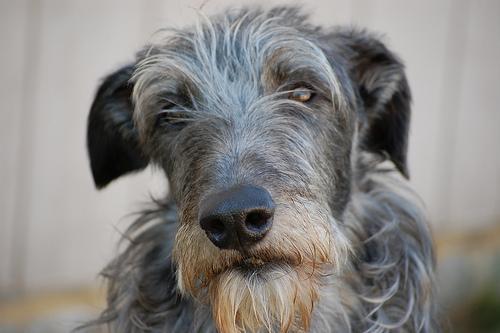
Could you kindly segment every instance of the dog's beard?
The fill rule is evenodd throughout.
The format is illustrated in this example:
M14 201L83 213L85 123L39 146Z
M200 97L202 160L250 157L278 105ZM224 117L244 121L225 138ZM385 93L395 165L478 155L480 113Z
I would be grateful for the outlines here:
M223 333L242 332L285 332L291 330L308 330L310 319L314 305L318 298L318 287L317 274L313 272L306 273L302 270L298 270L287 265L282 265L270 268L265 268L261 271L242 271L238 269L227 270L216 277L209 283L208 292L214 319L218 330Z
M315 247L315 257L301 257L254 259L241 259L241 256L233 257L230 264L221 269L197 275L190 271L191 265L184 271L180 266L178 271L179 287L204 303L210 304L214 321L219 332L224 333L251 332L303 332L308 331L313 310L318 300L324 276L334 274L336 266L331 260L331 253L322 251Z
M332 220L328 220L318 207L310 207L316 214L307 214L308 219L302 219L300 215L288 215L288 224L276 223L266 237L267 241L244 254L234 250L221 250L202 242L209 242L199 228L191 228L187 225L180 228L177 235L174 257L177 267L177 282L181 292L211 306L213 318L219 332L224 333L251 332L303 332L308 330L313 310L320 296L324 274L333 275L339 272L349 252L348 240ZM289 229L290 224L295 226Z

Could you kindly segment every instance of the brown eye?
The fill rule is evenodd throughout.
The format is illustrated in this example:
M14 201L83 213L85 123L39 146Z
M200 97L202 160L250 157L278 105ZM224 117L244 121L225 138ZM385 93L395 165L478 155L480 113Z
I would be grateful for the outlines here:
M288 98L295 101L303 103L307 102L311 99L313 95L312 91L306 88L298 88L289 93Z
M169 102L164 104L159 112L158 112L156 120L156 125L159 126L159 125L173 129L181 129L187 125L188 118L186 114L180 110L176 109L176 104Z

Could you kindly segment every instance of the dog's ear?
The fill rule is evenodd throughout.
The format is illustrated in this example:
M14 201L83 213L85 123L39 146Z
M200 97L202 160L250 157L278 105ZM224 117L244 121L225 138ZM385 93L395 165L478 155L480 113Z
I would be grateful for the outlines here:
M359 131L361 148L390 158L401 173L408 178L407 151L410 117L411 111L410 107L411 97L410 91L404 71L404 65L378 38L362 30L349 29L338 31L328 39L336 46L334 52L340 52L346 60L349 71L362 102Z
M87 133L87 145L94 182L97 188L102 188L115 179L127 173L140 170L147 166L148 160L144 155L139 146L138 134L134 126L132 117L133 113L132 92L133 86L130 82L134 69L134 65L129 65L118 70L105 78L98 89L89 113Z

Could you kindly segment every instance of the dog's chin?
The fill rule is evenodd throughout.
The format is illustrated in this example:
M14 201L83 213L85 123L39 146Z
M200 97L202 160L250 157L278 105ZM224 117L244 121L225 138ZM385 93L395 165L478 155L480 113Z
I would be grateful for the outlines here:
M216 326L220 332L235 332L246 331L250 332L267 331L286 331L292 328L307 330L311 314L318 295L318 283L314 276L305 274L302 270L289 264L285 261L278 261L266 262L252 257L241 261L216 275L207 284L208 300L211 306Z

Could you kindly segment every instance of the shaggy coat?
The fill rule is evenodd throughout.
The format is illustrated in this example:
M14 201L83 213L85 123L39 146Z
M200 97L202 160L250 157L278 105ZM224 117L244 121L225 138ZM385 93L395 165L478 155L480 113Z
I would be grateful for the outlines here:
M100 86L90 112L88 126L88 147L94 179L98 188L127 173L144 169L149 163L163 170L169 182L169 198L155 200L152 208L144 211L126 233L124 249L103 273L108 283L107 307L95 324L106 324L114 332L422 332L437 332L433 307L433 280L434 258L430 231L419 200L409 187L406 158L410 111L410 92L401 62L374 34L351 28L321 28L310 24L298 8L281 7L269 10L253 9L231 10L210 19L201 15L197 24L182 30L164 30L136 56L136 61L108 76ZM245 251L217 248L199 225L200 203L223 190L243 183L267 188L276 204L272 229L264 239Z

